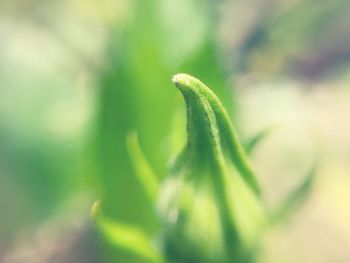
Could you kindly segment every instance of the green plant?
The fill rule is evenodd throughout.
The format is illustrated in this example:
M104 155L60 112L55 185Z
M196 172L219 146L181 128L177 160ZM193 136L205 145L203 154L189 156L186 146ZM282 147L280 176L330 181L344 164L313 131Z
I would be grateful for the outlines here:
M154 205L156 201L154 197L158 196L158 206L159 219L158 235L149 235L146 230L142 230L142 226L132 226L112 219L105 215L101 209L99 203L94 204L93 213L100 230L109 241L117 247L137 256L141 262L198 262L202 263L221 262L236 262L249 263L254 262L258 256L260 240L264 232L274 224L280 222L300 205L309 192L315 170L313 168L302 184L273 212L268 211L263 204L258 183L250 165L244 149L241 145L228 114L215 94L199 80L186 74L179 74L174 76L173 81L183 95L187 110L187 144L175 160L169 175L159 189L157 180L145 159L135 136L131 136L128 141L129 149L134 163L138 168L141 181Z
M173 72L186 71L203 77L205 81L215 88L215 92L225 99L224 104L230 111L234 110L232 96L233 90L226 85L228 76L223 69L224 62L218 51L216 36L217 29L214 16L216 5L213 1L181 0L174 2L170 0L139 0L133 1L123 0L128 3L130 15L124 22L114 26L110 32L103 70L99 71L97 77L98 85L96 121L96 132L93 138L93 148L94 159L90 162L96 179L92 189L98 188L98 194L102 202L102 209L105 215L122 223L137 226L142 225L143 231L149 235L157 231L157 221L154 212L154 203L149 194L142 189L143 179L140 181L136 178L144 178L143 169L139 169L140 165L152 167L149 171L153 172L156 182L161 181L166 174L166 162L182 144L183 133L179 133L185 122L179 109L181 97L176 95L175 90L166 87L170 84L168 78ZM107 260L133 263L142 261L119 249L104 246ZM143 157L147 156L147 163Z

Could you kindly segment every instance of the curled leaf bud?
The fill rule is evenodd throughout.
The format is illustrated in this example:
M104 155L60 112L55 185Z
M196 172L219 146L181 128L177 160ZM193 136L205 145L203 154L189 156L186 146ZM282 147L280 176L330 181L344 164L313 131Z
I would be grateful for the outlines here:
M162 186L158 208L163 225L163 246L165 254L170 262L197 263L252 262L266 219L263 207L260 201L257 181L247 161L245 154L226 111L214 93L196 78L185 74L174 75L173 81L184 97L187 110L187 143L182 152L178 155L168 176Z

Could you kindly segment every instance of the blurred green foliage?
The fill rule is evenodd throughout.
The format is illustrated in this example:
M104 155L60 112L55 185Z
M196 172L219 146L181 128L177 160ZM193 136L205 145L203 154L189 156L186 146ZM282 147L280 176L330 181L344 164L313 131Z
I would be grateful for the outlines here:
M184 126L180 96L171 88L170 77L176 72L186 72L198 77L214 90L234 119L237 111L229 80L232 74L259 72L281 74L296 71L303 76L309 77L337 69L341 65L348 63L350 51L347 37L349 2L345 0L329 1L306 0L302 1L264 1L263 6L252 1L146 0L119 0L112 4L107 1L32 1L1 1L0 6L0 144L0 240L6 240L25 227L31 226L60 213L63 206L82 192L101 197L103 209L107 216L121 224L144 228L146 236L158 229L154 213L154 203L142 186L135 164L135 158L148 167L160 181L166 173L168 159L183 146ZM224 51L217 40L222 5L227 5L229 11L239 10L228 28L227 43ZM89 76L88 95L79 93L78 75ZM113 247L105 253L115 253L120 262L140 262L127 253L115 252ZM133 149L138 157L132 155L126 141L136 133L138 139ZM87 102L92 105L90 115L79 111ZM290 205L280 210L279 218L296 205L290 200ZM90 25L103 31L95 40ZM235 23L248 14L251 22ZM83 23L88 28L85 36L80 30ZM301 188L298 195L302 200L304 192ZM101 46L88 48L96 42ZM95 48L103 51L98 53Z

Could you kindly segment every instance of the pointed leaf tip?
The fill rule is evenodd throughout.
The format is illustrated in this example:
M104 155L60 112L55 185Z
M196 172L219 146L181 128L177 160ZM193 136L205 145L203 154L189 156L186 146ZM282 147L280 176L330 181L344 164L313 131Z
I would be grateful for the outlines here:
M192 89L195 87L197 87L201 89L206 85L203 83L198 79L188 74L184 73L179 73L175 75L174 75L172 79L172 81L178 89Z
M95 201L92 206L91 209L90 214L91 212L91 217L95 219L96 219L97 215L99 212L101 204L102 203L98 200L99 201Z
M183 73L179 73L175 75L174 75L172 79L172 82L177 86L181 84L183 84L190 78L192 78L187 74Z

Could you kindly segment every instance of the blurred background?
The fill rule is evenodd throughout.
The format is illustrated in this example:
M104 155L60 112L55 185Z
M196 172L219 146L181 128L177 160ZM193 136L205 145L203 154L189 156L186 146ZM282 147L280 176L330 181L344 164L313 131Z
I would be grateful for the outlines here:
M320 158L321 164L312 193L299 212L284 225L274 228L265 238L262 262L350 263L350 87L350 2L346 0L223 0L219 1L181 0L97 0L0 0L0 262L8 263L75 262L140 262L109 246L97 232L90 217L90 208L95 199L102 199L105 213L127 224L139 226L151 233L158 229L151 201L147 199L137 178L127 141L129 134L136 131L142 151L160 180L166 175L168 161L184 144L184 110L181 98L170 81L172 75L182 71L196 76L213 88L228 109L243 141L269 127L278 127L262 141L250 157L262 185L266 206L273 207L299 182L314 160Z

